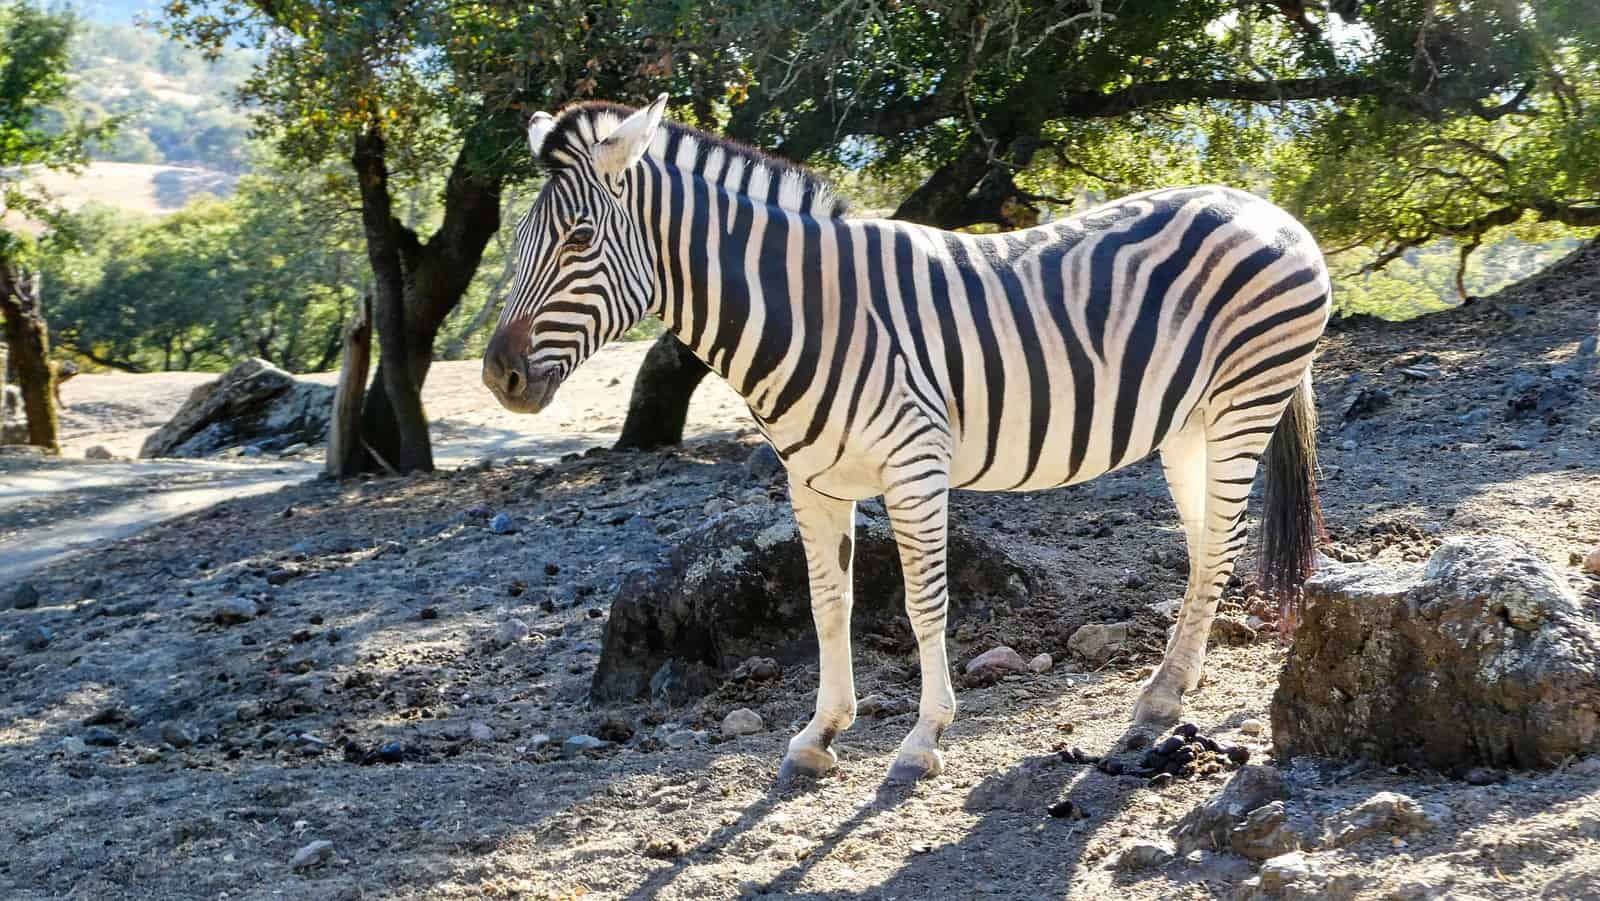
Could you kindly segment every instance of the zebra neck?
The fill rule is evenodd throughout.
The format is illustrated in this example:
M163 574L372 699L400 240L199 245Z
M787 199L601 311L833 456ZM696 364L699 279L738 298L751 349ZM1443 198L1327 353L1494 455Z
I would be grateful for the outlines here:
M656 290L651 311L700 359L741 393L760 417L774 412L770 388L783 382L791 369L803 366L805 327L835 303L840 277L839 241L847 220L824 217L759 200L697 172L662 166L654 171L654 198L640 203L656 262Z

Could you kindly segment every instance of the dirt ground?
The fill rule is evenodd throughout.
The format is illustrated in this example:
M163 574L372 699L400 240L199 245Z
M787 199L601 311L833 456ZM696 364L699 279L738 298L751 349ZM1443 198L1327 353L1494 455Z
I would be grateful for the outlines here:
M688 444L665 453L557 455L599 444L621 418L632 349L620 348L564 391L564 411L501 424L486 397L462 392L460 412L430 398L441 449L476 428L484 445L455 459L492 458L425 477L337 485L312 481L224 503L34 571L38 608L0 611L0 898L713 898L760 894L804 898L1228 898L1253 871L1245 858L1209 853L1134 872L1107 866L1128 843L1160 837L1224 783L1226 773L1160 788L1058 760L1062 745L1101 755L1121 747L1138 681L1160 652L1160 621L1147 605L1182 596L1181 539L1153 460L1072 489L1027 495L959 496L952 514L995 534L1040 572L1044 588L1026 606L953 631L955 665L1000 643L1057 660L1049 673L961 690L943 776L912 788L884 788L881 780L914 713L864 718L837 740L841 769L808 791L772 791L785 742L810 712L816 668L792 665L772 682L730 683L688 708L592 707L586 697L612 592L629 569L659 559L716 504L783 503L784 483L753 478L743 465L757 439L728 395L698 403ZM1502 532L1535 546L1600 616L1600 582L1582 575L1572 557L1600 543L1600 373L1579 342L1595 333L1600 264L1591 260L1465 309L1402 325L1355 323L1331 333L1317 367L1329 552L1344 559L1422 560L1443 535ZM1271 761L1268 737L1241 734L1246 719L1264 719L1283 651L1268 638L1214 649L1187 718L1283 770L1296 800L1321 817L1388 789L1444 811L1445 827L1310 854L1360 898L1600 898L1600 779L1593 770L1496 773L1502 781L1478 786L1440 774L1322 760ZM858 694L915 700L915 654L894 637L857 644ZM1145 625L1137 650L1098 668L1073 659L1065 642L1077 625L1129 618ZM738 706L756 710L766 727L752 736L721 740L721 718ZM571 758L559 746L580 732L618 743ZM681 729L706 730L706 741L675 749L656 739ZM1263 612L1236 586L1224 604L1237 617ZM326 856L298 869L290 861L314 841L332 842ZM1045 809L1065 797L1086 815L1053 819ZM505 511L518 531L497 535L488 521ZM396 763L360 761L389 742ZM1552 395L1552 366L1576 374Z

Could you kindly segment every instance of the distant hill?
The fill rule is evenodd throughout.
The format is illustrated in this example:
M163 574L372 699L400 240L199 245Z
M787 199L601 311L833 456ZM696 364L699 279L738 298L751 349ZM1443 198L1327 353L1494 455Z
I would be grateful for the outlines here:
M71 104L59 111L62 118L98 121L110 116L123 116L122 125L111 139L90 150L96 160L202 168L238 174L249 169L250 120L234 103L235 91L251 71L253 57L248 51L233 50L214 62L147 29L125 24L101 24L91 19L82 23L73 48L73 73L75 81ZM101 5L125 12L149 10L150 5L129 0L122 3Z
M142 216L160 216L176 211L191 199L202 194L225 196L231 193L238 179L238 175L201 168L113 162L95 162L79 175L32 168L25 173L27 180L41 187L55 197L65 209L75 211L91 203ZM8 220L7 224L27 232L35 229L31 223Z

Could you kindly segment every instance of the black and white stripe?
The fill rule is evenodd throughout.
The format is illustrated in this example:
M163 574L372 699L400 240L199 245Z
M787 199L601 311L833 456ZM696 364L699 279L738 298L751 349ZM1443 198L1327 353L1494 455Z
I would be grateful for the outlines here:
M1131 196L1050 225L999 235L962 235L898 221L851 219L826 185L804 171L705 134L659 122L661 102L642 111L590 103L535 120L531 136L550 181L517 231L518 277L485 362L485 380L508 407L537 411L559 382L599 346L653 313L741 394L788 468L794 505L808 549L823 668L815 720L790 743L787 769L814 772L833 765L829 741L855 716L849 645L851 519L855 500L883 494L906 565L907 607L921 648L923 691L919 722L904 744L894 774L913 777L939 770L938 738L955 711L944 646L946 510L948 489L1031 490L1082 482L1160 451L1191 551L1190 586L1166 659L1141 696L1139 718L1168 718L1198 681L1210 621L1243 539L1239 527L1257 464L1286 407L1309 396L1309 363L1328 316L1329 280L1319 249L1302 225L1268 202L1228 187L1186 187Z

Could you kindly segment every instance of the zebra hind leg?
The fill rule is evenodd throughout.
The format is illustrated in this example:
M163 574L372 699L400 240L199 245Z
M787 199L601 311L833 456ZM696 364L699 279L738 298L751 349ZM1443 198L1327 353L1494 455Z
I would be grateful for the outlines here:
M792 738L779 773L779 782L787 782L799 776L818 776L834 769L838 758L830 746L834 737L853 723L856 710L850 637L850 621L853 597L851 584L855 503L822 496L791 479L791 497L807 560L813 617L818 639L820 680L814 716L806 727Z
M1186 595L1162 664L1141 691L1133 716L1138 723L1170 722L1181 714L1182 696L1200 685L1209 632L1222 594L1245 539L1242 523L1258 463L1282 406L1262 412L1260 407L1248 406L1206 424L1202 440L1179 443L1171 457L1163 448L1163 462L1189 538L1190 574ZM1197 530L1191 526L1198 516L1202 526Z
M918 721L902 743L887 778L892 783L910 783L942 772L943 762L938 742L954 718L955 700L945 643L948 593L946 555L947 541L948 475L942 472L928 472L893 489L884 497L904 571L906 609L918 644L921 673L921 691Z

